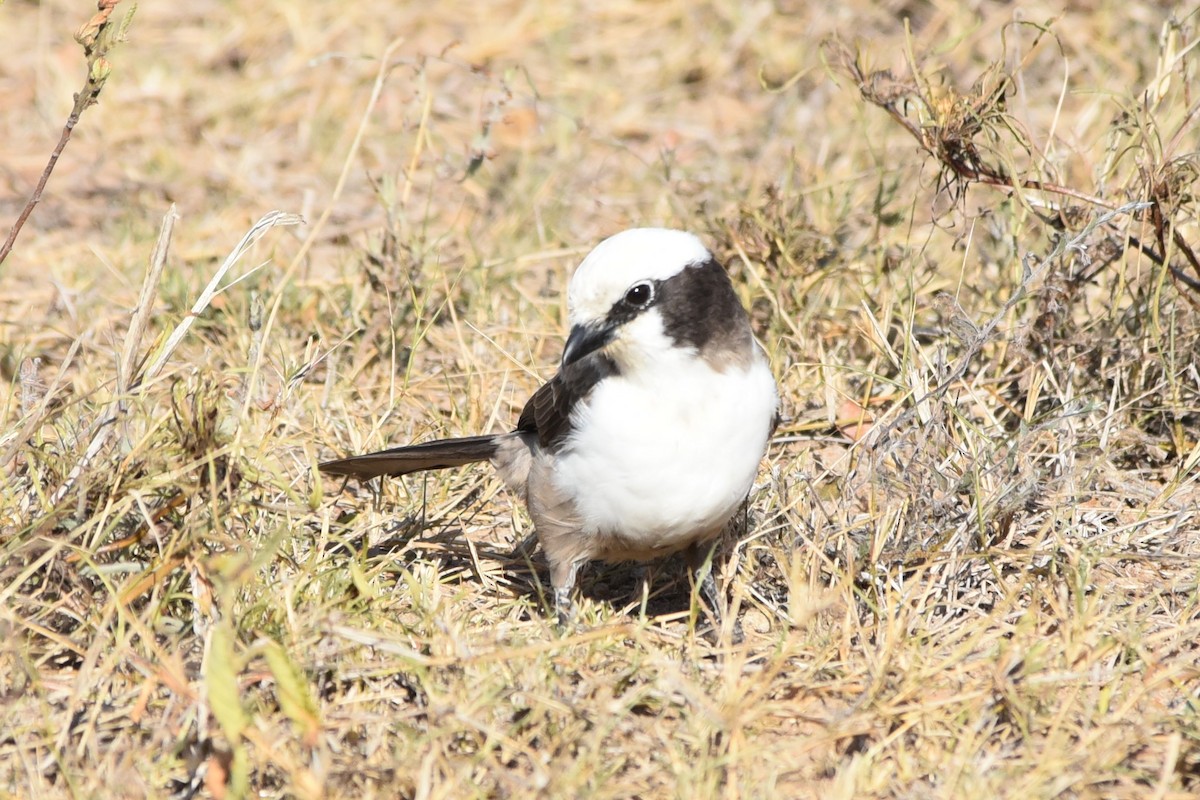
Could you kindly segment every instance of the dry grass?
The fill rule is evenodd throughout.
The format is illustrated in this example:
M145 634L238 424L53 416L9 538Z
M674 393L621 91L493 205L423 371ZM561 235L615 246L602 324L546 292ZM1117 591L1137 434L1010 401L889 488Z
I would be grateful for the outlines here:
M574 797L1191 797L1200 791L1199 307L1197 302L1197 16L1174 17L1154 3L1079 2L1057 17L1051 5L843 4L597 4L201 3L142 5L97 106L88 110L0 277L0 634L0 794L27 796ZM591 570L578 631L556 634L541 607L542 575L505 555L530 524L486 469L388 482L380 492L321 481L317 459L414 439L506 428L562 347L565 280L584 250L628 224L667 224L702 232L728 263L778 372L786 417L752 498L752 526L723 569L747 633L740 646L695 635L688 588L669 563L654 570L648 598L630 568ZM0 217L14 220L57 139L85 66L72 36L91 8L13 0L1 6ZM275 208L304 215L307 225L269 229L207 297L204 289L253 222ZM152 257L171 203L179 215Z

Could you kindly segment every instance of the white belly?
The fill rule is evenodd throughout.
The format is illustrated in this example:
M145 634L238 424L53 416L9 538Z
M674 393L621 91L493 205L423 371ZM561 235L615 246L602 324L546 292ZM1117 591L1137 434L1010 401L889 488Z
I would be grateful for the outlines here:
M715 536L747 496L766 446L776 411L775 383L765 359L758 352L752 366L745 370L734 367L715 374L707 363L691 355L659 365L640 381L622 375L599 383L588 400L572 413L574 433L558 455L553 478L559 489L575 498L585 534L612 541L606 548L614 557L671 552L700 538Z

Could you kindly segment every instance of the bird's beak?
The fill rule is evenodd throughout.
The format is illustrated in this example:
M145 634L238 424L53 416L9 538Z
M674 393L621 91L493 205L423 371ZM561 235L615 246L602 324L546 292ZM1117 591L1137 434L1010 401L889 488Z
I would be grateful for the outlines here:
M564 368L603 347L613 339L614 327L604 322L579 324L572 327L563 352L560 368Z

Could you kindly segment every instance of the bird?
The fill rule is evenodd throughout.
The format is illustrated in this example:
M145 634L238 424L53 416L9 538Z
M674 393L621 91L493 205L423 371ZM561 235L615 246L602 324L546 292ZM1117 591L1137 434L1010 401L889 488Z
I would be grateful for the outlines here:
M509 490L524 502L549 568L554 611L561 626L573 619L573 593L579 568L589 562L646 562L682 551L716 623L721 613L711 567L711 550L746 501L778 420L778 389L765 351L754 337L750 320L726 271L698 236L685 231L657 228L631 228L604 239L579 264L568 285L569 332L556 374L526 401L513 431L436 440L320 463L320 471L365 480L490 461Z

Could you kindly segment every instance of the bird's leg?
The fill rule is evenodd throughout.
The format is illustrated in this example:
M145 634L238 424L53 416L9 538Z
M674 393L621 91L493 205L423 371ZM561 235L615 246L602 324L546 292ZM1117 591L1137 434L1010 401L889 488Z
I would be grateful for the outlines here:
M686 551L685 556L691 571L694 582L698 587L702 604L707 610L713 633L718 635L722 627L723 613L725 608L724 599L718 589L714 574L713 561L718 542L709 545L701 544L693 545ZM731 633L732 642L737 643L742 640L740 621L734 618Z
M557 623L559 627L565 629L569 627L574 614L573 603L571 597L571 589L566 587L554 587L554 609Z
M723 619L722 603L711 567L701 576L697 570L696 576L699 581L700 592L704 603L706 604L715 627L719 628Z
M635 569L634 573L640 588L640 594L638 606L640 611L641 618L645 620L650 592L650 571L646 564L638 564Z
M572 623L574 613L572 594L575 585L577 572L582 562L578 561L568 561L551 565L551 582L553 590L554 609L558 625L565 629Z
M701 601L715 625L719 627L721 616L721 606L712 567L712 561L715 551L715 544L704 544L698 543L690 546L684 554L693 581L693 585L699 588Z

